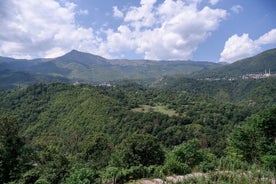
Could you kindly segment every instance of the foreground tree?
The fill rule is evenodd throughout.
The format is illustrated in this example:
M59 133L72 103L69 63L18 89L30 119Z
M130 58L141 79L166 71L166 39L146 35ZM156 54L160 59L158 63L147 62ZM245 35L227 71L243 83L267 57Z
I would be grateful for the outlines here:
M128 168L132 166L137 166L141 165L145 166L156 165L161 165L165 159L165 155L163 150L161 146L156 138L148 134L135 134L126 138L119 146L116 155L118 155L117 160L121 158L124 165L124 167ZM114 160L115 156L113 156Z
M206 171L214 169L213 161L215 160L215 155L214 155L207 149L201 149L201 147L200 143L198 139L192 139L173 148L173 149L168 155L165 162L164 167L164 172L167 174L186 174L192 171L195 167L199 167L201 171Z
M101 169L107 166L112 152L113 150L113 145L112 145L110 140L109 137L104 134L100 134L100 133L95 135L89 140L84 142L84 153L83 160L90 165L98 169Z
M276 169L276 144L275 140L276 136L276 107L270 109L259 115L254 115L248 119L242 126L237 128L229 137L228 144L228 153L229 155L246 161L252 163L263 163L267 167L272 169Z
M11 116L4 115L0 116L0 183L6 183L17 179L22 171L22 167L23 165L21 157L23 153L23 148L24 144L23 139L19 136L18 129L17 119L16 118L12 116Z

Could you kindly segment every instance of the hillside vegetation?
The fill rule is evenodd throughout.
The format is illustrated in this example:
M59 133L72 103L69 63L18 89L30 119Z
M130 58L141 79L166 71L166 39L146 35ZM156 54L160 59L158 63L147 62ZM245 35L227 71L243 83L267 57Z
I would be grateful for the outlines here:
M273 76L276 72L276 49L271 49L255 56L237 61L231 64L223 65L219 63L192 61L164 61L142 60L108 59L95 55L74 50L60 57L49 59L35 59L31 60L0 57L0 89L14 89L20 86L26 86L41 83L64 82L72 83L81 82L97 84L105 82L112 82L120 80L139 80L152 82L163 77L180 75L183 76L188 76L205 80L206 79L216 80L219 79L241 79L243 75L254 74L263 74L270 71Z
M206 71L199 72L194 73L194 76L198 78L222 78L241 77L242 75L251 74L258 74L267 72L268 73L269 71L274 74L276 73L276 49L272 49L261 53L255 56L239 60L231 64L220 67Z
M182 175L193 172L204 172L211 173L218 169L224 171L262 171L253 177L265 177L271 179L275 173L276 157L275 132L276 110L275 106L276 78L256 80L218 81L203 81L180 77L169 77L155 83L155 87L145 87L139 84L125 81L109 87L83 84L73 85L60 83L46 84L39 84L13 90L0 90L0 184L9 182L22 183L125 183L131 180L148 177L156 177L160 178L174 174ZM227 181L231 175L213 177L213 181Z
M197 71L204 70L220 66L219 64L208 62L178 61L163 61L141 60L116 60L108 59L95 55L77 51L74 50L60 57L49 59L37 59L29 60L0 57L0 72L8 70L14 74L17 72L24 72L25 78L19 79L14 75L4 76L0 76L1 84L0 89L11 87L11 81L15 84L28 85L43 82L47 83L49 78L53 78L60 82L66 82L61 79L65 79L69 82L82 82L99 83L103 82L127 79L155 79L166 75L187 74ZM37 76L44 77L44 80L37 80Z

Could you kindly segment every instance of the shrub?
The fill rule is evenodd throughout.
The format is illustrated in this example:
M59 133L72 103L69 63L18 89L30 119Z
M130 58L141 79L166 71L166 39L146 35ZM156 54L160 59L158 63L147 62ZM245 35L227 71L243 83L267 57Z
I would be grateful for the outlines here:
M163 167L165 175L166 174L186 174L191 172L191 168L186 164L181 162L176 158L170 157L172 158L168 158L165 163L164 167Z

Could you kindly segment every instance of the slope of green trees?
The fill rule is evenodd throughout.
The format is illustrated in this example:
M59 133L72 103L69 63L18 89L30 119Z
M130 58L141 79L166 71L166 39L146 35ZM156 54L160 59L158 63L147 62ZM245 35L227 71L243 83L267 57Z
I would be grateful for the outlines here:
M184 174L197 171L204 172L212 172L217 169L228 170L232 168L249 170L253 167L264 170L264 174L275 171L275 112L275 79L239 81L218 81L206 82L183 78L175 81L171 79L167 84L156 87L146 87L132 82L122 82L110 87L101 87L84 84L74 85L58 83L50 84L39 84L15 90L0 91L0 137L0 163L1 183L13 182L18 183L92 183L106 182L121 183L145 177L162 177L172 174ZM152 111L138 112L131 110L144 105L154 106L161 105L178 112L174 116ZM227 167L224 163L230 163Z
M227 65L209 70L202 71L196 72L192 75L195 77L203 78L207 77L214 78L221 78L225 77L227 78L236 77L240 77L243 75L247 74L251 74L262 73L271 71L271 73L275 74L276 68L276 50L275 48L263 52L255 56L239 60L229 65Z

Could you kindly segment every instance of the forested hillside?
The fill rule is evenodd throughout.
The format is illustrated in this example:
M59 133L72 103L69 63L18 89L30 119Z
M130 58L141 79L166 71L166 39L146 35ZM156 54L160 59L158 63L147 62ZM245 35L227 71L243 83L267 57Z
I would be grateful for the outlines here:
M4 71L0 71L0 89L14 89L40 83L45 83L64 82L69 82L69 80L65 78L61 77L54 76L50 76L37 74L33 74L26 72L18 71L2 70Z
M185 74L189 74L196 71L204 70L220 66L220 64L209 62L179 61L174 61L134 60L108 59L95 55L74 50L60 57L49 59L33 59L31 60L0 57L0 72L4 72L8 70L12 75L0 76L1 83L0 84L0 88L16 88L17 84L26 85L41 83L47 83L50 79L54 79L58 82L65 82L69 81L73 83L78 81L83 82L95 83L127 79L139 79L158 78L166 75ZM19 79L15 76L16 72L26 75L23 78Z
M198 78L207 78L205 77L212 78L230 78L237 77L241 78L243 76L241 75L252 74L259 74L267 72L268 74L269 70L272 74L276 74L276 49L274 48L275 49L268 50L261 53L255 56L239 60L231 64L216 68L206 71L198 72L194 73L194 76Z
M211 182L232 181L238 177L232 174L250 171L252 175L244 174L244 181L256 180L262 183L270 181L276 168L275 122L276 114L275 102L276 88L276 78L256 80L218 81L202 81L180 77L176 78L167 77L157 83L152 87L146 87L136 83L125 81L109 86L94 86L86 84L71 85L59 83L34 85L16 90L0 90L0 131L1 135L0 144L0 183L14 182L20 183L123 183L141 178L162 177L173 174L185 174L193 172L202 172L213 173L218 175L210 178ZM232 172L223 176L215 170ZM269 178L261 181L260 177Z

